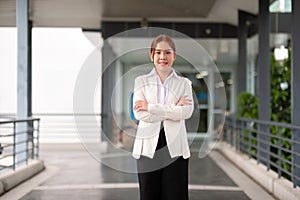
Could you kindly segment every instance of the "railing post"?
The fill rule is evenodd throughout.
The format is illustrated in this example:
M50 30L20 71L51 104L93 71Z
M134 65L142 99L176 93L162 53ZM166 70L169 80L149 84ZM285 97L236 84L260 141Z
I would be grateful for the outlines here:
M292 180L294 187L299 186L300 186L300 180L299 182L300 175L300 171L298 166L300 166L300 157L296 154L299 154L300 150L300 145L298 144L300 137L300 130L292 130L292 150L293 154L292 161Z
M36 158L39 159L39 133L40 125L40 121L38 118L37 123L37 128L36 132L37 130L36 141L36 149L37 147L36 152Z
M252 139L251 140L252 134L252 127L250 123L248 121L247 126L248 128L249 126L248 139L248 157L251 158L252 156L251 150L252 148L252 143L251 145Z
M237 150L241 152L241 148L240 141L241 140L240 131L238 128L239 120L236 120L235 123L236 136L237 140L236 141L237 145L236 143Z
M233 141L233 146L237 151L237 140L236 125L236 118L232 118L232 127Z
M15 170L16 166L16 122L13 122L13 170Z
M278 141L278 150L277 154L278 158L278 177L279 179L282 175L282 171L281 167L282 161L282 150L281 152L282 144L282 129L283 128L279 127L278 134L279 134Z
M231 145L231 146L235 148L235 143L234 138L235 140L234 134L235 130L234 129L234 119L232 118L230 118L229 126L230 128L229 129L230 133L229 131L230 136L230 140L229 141Z
M32 150L31 154L31 158L34 159L35 145L34 144L35 142L34 141L35 137L34 136L35 130L34 126L35 128L34 122L35 124L35 120L32 120L31 123L31 133L30 131L31 135L31 148Z

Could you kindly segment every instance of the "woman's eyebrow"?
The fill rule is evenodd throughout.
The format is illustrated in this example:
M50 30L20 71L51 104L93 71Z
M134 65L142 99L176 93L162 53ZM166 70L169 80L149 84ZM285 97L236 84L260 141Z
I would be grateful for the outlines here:
M154 51L174 51L171 49L157 49Z

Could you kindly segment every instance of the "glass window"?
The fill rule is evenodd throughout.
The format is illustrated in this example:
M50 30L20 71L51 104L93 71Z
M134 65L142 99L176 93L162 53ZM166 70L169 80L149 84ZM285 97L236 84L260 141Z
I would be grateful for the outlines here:
M271 12L276 12L287 13L292 12L292 7L291 3L292 4L291 0L276 0L270 5L269 10Z

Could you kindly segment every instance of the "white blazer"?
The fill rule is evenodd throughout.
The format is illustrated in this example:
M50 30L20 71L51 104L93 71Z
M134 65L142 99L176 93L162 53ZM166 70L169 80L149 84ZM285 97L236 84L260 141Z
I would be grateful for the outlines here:
M166 140L169 152L172 158L178 156L183 156L185 159L190 157L190 153L185 124L185 120L191 117L194 107L192 92L191 81L186 78L178 76L174 71L174 75L170 79L168 86L167 105L158 104L157 89L158 91L158 81L156 76L153 72L146 75L140 76L135 79L133 103L140 99L148 102L148 111L134 111L134 115L139 121L132 156L137 159L142 155L153 159L159 136L161 121L163 121L164 129L166 137ZM182 96L186 96L192 100L192 104L184 106L176 106L176 104Z

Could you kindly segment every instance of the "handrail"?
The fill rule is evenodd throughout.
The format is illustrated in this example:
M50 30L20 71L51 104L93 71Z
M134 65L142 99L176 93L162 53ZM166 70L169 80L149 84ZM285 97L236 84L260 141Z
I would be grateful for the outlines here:
M290 124L286 123L279 122L269 121L260 120L248 118L245 118L241 117L237 119L244 121L257 123L265 125L278 126L287 128L292 129L300 129L300 126Z
M38 118L31 117L24 119L3 119L0 122L0 173L9 169L13 169L14 170L21 165L28 163L29 159L38 159L39 155L39 129L40 119ZM17 146L20 145L24 145L24 149L18 149ZM22 135L27 137L21 138L18 141L17 137ZM24 124L25 122L25 127L18 127L19 124ZM23 157L17 157L22 154Z
M41 119L39 118L29 118L31 117L24 119L14 119L10 120L0 121L0 124L14 123L29 122L34 121L38 121Z
M100 113L34 113L35 116L75 116L73 115L80 116L91 116L95 115L97 116L101 116L104 114Z
M233 146L237 150L245 154L250 158L256 159L258 163L264 164L267 168L277 172L279 177L284 177L294 183L294 187L300 186L300 142L295 140L294 139L296 135L300 134L300 126L291 124L271 121L264 121L255 119L243 118L237 118L229 116L225 119L223 140Z

